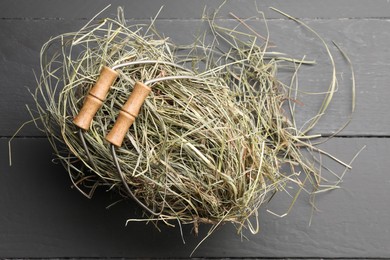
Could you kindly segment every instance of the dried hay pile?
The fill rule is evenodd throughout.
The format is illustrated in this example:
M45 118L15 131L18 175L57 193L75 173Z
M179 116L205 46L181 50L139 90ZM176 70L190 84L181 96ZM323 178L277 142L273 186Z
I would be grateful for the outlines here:
M116 189L125 197L134 196L145 210L145 220L159 220L171 225L177 221L184 224L194 224L196 232L199 223L212 223L214 227L223 222L233 222L239 231L247 227L255 234L259 228L250 221L250 217L256 217L259 207L271 199L275 192L284 191L287 184L294 183L302 188L310 182L315 190L331 188L335 185L321 186L322 179L317 166L302 155L302 150L321 151L310 143L310 139L319 135L307 135L325 111L335 90L336 81L334 76L317 117L312 120L304 131L298 130L287 108L294 102L291 87L280 82L276 76L278 66L288 63L298 67L306 62L288 58L279 53L268 51L268 36L259 44L259 35L224 28L209 20L210 33L214 38L210 45L198 40L187 46L179 46L165 38L159 36L152 25L126 25L121 9L117 18L90 22L77 32L66 33L53 38L43 46L41 54L41 73L37 90L34 94L43 128L50 140L56 154L67 170L75 186L89 198L98 185ZM136 82L142 82L172 75L173 80L157 81L149 85L152 90L142 107L139 116L126 135L123 145L116 150L119 164L131 193L126 190L115 166L109 144L104 138L112 127L122 106L129 96ZM84 99L98 78L102 66L113 67L131 61L141 61L138 65L118 67L119 75L102 106L97 112L88 131L83 132L90 158L85 150L73 120L84 103ZM222 51L217 47L222 41L230 48ZM333 65L333 58L325 45ZM238 23L246 25L241 19Z

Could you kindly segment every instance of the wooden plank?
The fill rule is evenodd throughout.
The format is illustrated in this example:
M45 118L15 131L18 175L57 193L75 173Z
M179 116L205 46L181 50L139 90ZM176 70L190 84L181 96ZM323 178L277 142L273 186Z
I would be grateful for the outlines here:
M340 44L349 55L355 68L357 87L357 107L352 122L342 135L374 136L390 136L390 126L387 113L390 109L388 83L390 79L389 73L390 69L390 53L388 47L390 41L389 20L346 19L348 20L308 20L307 24L324 36L329 45L332 39ZM39 52L42 45L50 36L79 29L86 21L38 20L0 20L0 36L3 40L0 44L0 76L2 80L0 90L1 101L0 107L2 122L0 126L0 136L11 136L22 123L30 119L24 104L34 107L32 99L25 87L34 89L36 84L33 71L39 73ZM277 45L278 49L299 58L306 54L308 59L317 60L318 65L304 67L299 76L300 85L302 90L313 91L326 91L331 77L330 65L323 47L319 41L312 35L292 21L276 20L270 20L268 24L271 32L271 40ZM335 131L348 119L351 102L350 74L348 65L334 46L330 45L338 71L339 90L335 95L334 100L323 120L314 131L330 136ZM177 43L187 43L191 42L201 26L201 22L184 20L159 20L156 24L158 29ZM306 105L302 107L298 106L298 120L301 125L315 114L321 103L318 96L307 96L301 95L297 98ZM43 136L33 127L28 127L19 136ZM264 34L264 25L259 21L250 21L249 24ZM235 25L236 21L220 21L222 25L231 26ZM290 73L278 74L287 80ZM132 21L136 23L141 21Z
M201 225L199 238L192 236L192 226L183 226L184 245L178 227L172 228L160 224L161 233L151 224L131 223L125 227L126 218L140 217L141 209L131 201L121 202L108 209L104 208L119 199L115 193L100 189L90 201L73 189L65 171L61 166L52 163L53 155L49 144L33 126L26 127L12 143L13 167L8 166L8 137L29 117L24 105L34 106L26 87L35 88L34 71L39 72L39 49L50 36L78 29L108 4L113 4L101 17L116 15L116 6L124 6L129 23L148 22L164 4L156 24L158 29L178 43L189 43L202 26L200 20L205 5L211 10L217 8L223 1L159 0L125 1L121 0L49 1L3 0L0 9L0 98L0 258L104 258L115 257L138 258L186 258L207 233L209 227ZM244 234L248 239L241 239L230 224L221 227L198 248L194 257L293 258L390 258L390 201L390 180L387 173L390 166L388 155L390 151L389 90L390 52L388 46L390 42L390 4L388 0L301 0L289 1L278 0L228 1L219 13L218 23L231 27L237 23L228 12L233 12L240 17L247 18L256 14L254 2L265 12L271 32L271 40L282 51L299 58L304 55L319 62L316 66L304 67L298 77L302 90L325 91L331 74L329 61L321 44L314 36L295 23L267 8L273 6L303 20L321 34L330 45L332 39L340 44L350 57L355 68L357 87L357 108L351 124L338 136L320 147L347 162L365 145L367 146L353 164L353 170L346 174L341 189L319 195L316 200L320 212L314 212L310 227L311 208L308 195L302 193L288 217L279 218L266 211L282 214L288 209L291 198L278 194L270 204L260 210L260 234L252 235L246 230ZM351 103L350 74L348 66L335 47L331 45L338 71L339 88L331 105L314 132L330 135L347 120ZM317 96L298 95L298 99L305 104L298 108L298 123L302 124L314 115L320 104ZM264 24L252 18L248 23L261 33L265 33ZM339 172L342 168L335 162L323 157L324 164ZM287 81L289 73L281 72L279 76Z
M53 157L48 142L41 138L18 138L12 142L13 154L13 166L9 167L7 161L7 143L9 139L1 138L0 146L0 258L89 257L111 257L148 258L152 257L179 258L187 257L207 232L208 227L203 225L199 237L191 236L191 226L185 226L183 231L186 244L182 243L179 228L170 228L160 225L161 233L152 224L132 223L125 227L126 218L139 216L139 209L133 202L123 202L109 209L104 208L118 198L110 192L100 190L92 200L86 199L75 190L70 188L71 184L64 169L50 161ZM279 195L265 208L260 211L260 219L261 233L252 236L249 231L245 231L248 240L241 240L229 223L221 227L199 247L193 256L200 257L316 257L323 258L343 257L356 258L360 257L381 258L390 258L390 206L390 180L388 175L390 146L390 138L335 138L321 147L347 163L362 146L367 146L353 164L353 170L346 174L341 189L317 196L317 205L321 212L315 212L310 227L309 225L311 210L306 194L301 194L291 213L286 218L279 218L265 211L268 209L280 214L287 210L291 199ZM335 164L325 160L326 165L337 170L342 170Z
M89 19L111 3L112 7L108 12L110 14L115 14L118 6L124 7L128 17L132 19L142 19L154 17L162 5L164 7L158 18L165 19L199 19L205 7L211 10L218 8L223 1L160 0L144 0L130 1L116 0L112 1L102 0L90 0L84 1L70 0L65 2L60 0L49 1L45 0L39 0L34 2L21 0L7 0L2 2L2 7L0 10L0 18L9 19ZM265 12L268 18L284 18L269 9L270 6L283 10L296 17L321 19L334 18L388 18L390 14L390 6L388 1L384 0L345 0L341 1L335 0L329 0L325 1L317 0L297 0L293 1L273 0L256 0L252 1L240 0L228 1L221 10L219 17L224 18L231 18L228 12L233 12L244 17L250 17L256 14L256 4L260 10Z

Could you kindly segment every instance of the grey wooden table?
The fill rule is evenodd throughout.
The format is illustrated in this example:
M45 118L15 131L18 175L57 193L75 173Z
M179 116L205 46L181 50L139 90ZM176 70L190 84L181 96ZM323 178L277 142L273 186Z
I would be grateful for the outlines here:
M301 86L306 89L325 90L331 74L324 50L311 34L295 23L267 8L273 6L302 20L322 35L330 45L333 39L348 53L355 69L357 104L353 120L346 129L321 147L337 157L348 162L362 147L367 146L353 164L353 169L345 175L342 188L317 197L318 212L314 212L310 226L311 208L306 195L301 196L290 214L283 218L267 213L267 209L280 213L287 211L289 203L284 197L278 198L260 211L261 231L256 235L245 233L248 239L242 239L229 224L221 227L195 251L194 257L335 258L390 258L390 126L389 112L390 108L390 2L385 0L319 0L271 1L257 1L258 8L265 12L271 32L271 39L279 49L296 56L317 60L319 64L304 69L300 76ZM119 257L135 258L146 257L180 258L188 256L207 231L207 226L201 226L199 237L194 237L189 226L184 227L184 245L178 228L170 228L160 225L160 233L152 224L134 223L125 226L126 219L140 215L140 209L132 202L124 202L108 209L104 208L117 199L115 194L100 189L90 201L74 190L64 169L52 162L52 151L44 135L32 126L26 126L12 142L13 166L8 166L8 141L22 123L30 119L25 106L34 107L27 88L35 89L34 71L39 73L39 52L42 45L51 36L78 29L90 18L110 2L101 0L71 1L46 1L10 0L0 2L0 193L0 257L35 258L83 257L94 258ZM132 1L116 0L104 15L115 16L117 6L124 6L127 17L131 23L147 22L164 5L156 23L158 29L178 43L192 42L205 4L211 9L219 5L221 1L154 1L150 0ZM327 113L313 132L329 136L348 119L351 102L351 76L348 65L332 45L338 71L339 89ZM254 1L227 1L219 14L219 23L228 24L237 22L229 15L229 11L244 19L254 15ZM302 98L305 104L299 112L302 123L320 106L316 98ZM248 22L261 29L262 24L255 20ZM328 165L338 170L339 165L329 160Z

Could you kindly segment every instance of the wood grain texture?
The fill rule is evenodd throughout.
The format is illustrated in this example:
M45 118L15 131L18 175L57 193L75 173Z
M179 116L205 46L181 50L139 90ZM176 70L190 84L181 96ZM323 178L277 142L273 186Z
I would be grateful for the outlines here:
M0 142L0 210L0 257L139 257L188 257L192 250L206 233L208 228L205 224L200 227L200 237L194 237L191 233L192 226L184 226L183 232L186 244L182 242L179 228L169 228L159 224L162 232L158 232L152 224L130 223L125 227L126 219L140 215L140 208L133 203L123 202L109 209L104 208L119 199L112 193L100 189L92 200L88 200L71 187L71 183L62 167L51 163L51 148L44 138L20 138L12 141L13 159L13 167L7 166L7 139L3 138ZM390 162L387 157L390 152L390 140L386 138L335 138L321 147L343 160L349 162L356 152L366 144L367 147L354 162L352 171L347 173L340 189L317 196L317 205L320 211L314 213L311 226L309 226L311 210L306 194L302 194L291 213L286 218L279 218L267 213L266 208L280 214L287 210L290 200L285 197L277 197L265 208L260 212L261 220L261 233L252 236L249 231L244 232L248 239L242 241L229 223L221 227L196 251L194 256L203 257L390 257L390 223L389 212L390 178L388 172ZM334 170L342 170L337 165L325 160L326 164Z
M338 73L339 88L329 109L313 132L331 135L348 119L351 102L351 76L348 65L330 41L335 40L348 54L355 68L357 103L356 110L350 125L338 136L320 147L347 162L363 147L367 146L353 164L353 169L346 174L341 188L318 196L316 201L320 212L314 212L310 227L311 206L303 193L288 216L279 218L267 212L284 213L289 206L289 199L279 195L268 205L260 210L261 232L255 236L246 231L247 240L238 236L231 225L223 225L195 252L195 257L318 258L390 258L390 177L389 173L390 134L389 103L390 91L390 4L388 0L337 0L253 1L237 0L228 2L221 10L218 22L226 26L233 26L237 23L228 12L234 12L238 17L249 18L255 14L254 1L265 13L271 33L271 41L277 45L277 49L301 59L305 54L307 59L317 61L317 65L304 67L298 77L302 90L323 91L327 89L331 74L329 61L320 42L302 27L267 8L273 6L301 19L324 37L334 55ZM199 237L192 236L192 226L183 226L184 245L178 227L170 228L159 224L160 232L150 223L130 223L125 227L126 219L140 216L142 210L133 202L121 202L110 208L104 208L119 199L115 193L99 189L95 197L89 201L73 188L65 170L55 161L49 143L33 125L24 128L12 142L13 167L8 166L8 142L19 126L30 118L25 105L35 108L27 87L33 90L36 86L34 72L39 74L39 52L42 45L52 36L79 29L94 15L110 3L113 7L98 17L115 16L117 6L124 6L129 25L148 21L164 6L156 23L157 28L166 36L179 43L189 43L204 25L200 20L205 4L212 10L218 7L222 1L160 0L126 1L88 0L84 1L36 0L3 0L0 6L0 116L0 258L70 258L74 257L97 258L119 257L132 258L186 258L207 232L208 226L201 226ZM297 107L299 125L312 117L320 106L319 97L299 95L298 99L305 104ZM247 22L260 33L265 34L264 22L251 19ZM333 161L323 158L326 165L337 171L343 170ZM290 71L281 71L279 75L285 81L289 80Z
M388 46L390 39L390 20L307 20L307 24L324 36L330 46L335 59L338 72L339 89L322 122L313 131L328 135L333 134L348 118L351 105L351 76L348 65L331 41L337 42L349 55L354 67L356 76L357 100L356 112L351 123L341 135L376 136L390 136L390 125L387 113L390 109L388 89L390 78L390 50ZM85 21L0 21L0 38L7 39L1 43L0 52L2 59L0 66L0 76L3 80L0 84L0 96L2 100L0 104L3 121L0 127L0 136L11 136L21 124L31 118L26 109L25 104L32 108L35 104L26 88L34 90L36 86L34 72L39 73L39 52L42 45L51 36L81 28ZM314 36L292 21L272 20L268 22L271 34L271 40L278 45L277 49L301 59L305 54L308 60L317 60L317 65L303 67L299 76L301 90L322 92L327 90L331 75L330 64L323 47ZM160 31L177 43L190 43L201 27L206 27L199 21L179 20L175 21L159 21L155 24ZM321 103L321 96L311 95L301 95L297 98L305 105L297 107L297 118L300 125L315 115ZM19 134L25 136L43 136L32 126ZM264 32L264 24L257 21L247 22L260 32ZM285 82L289 82L290 72L282 71L279 75ZM221 25L234 26L237 22L231 21L220 21Z
M35 0L34 2L23 0L3 0L0 12L0 18L11 19L61 19L89 19L95 15L108 5L111 4L112 8L109 13L115 15L117 6L123 6L129 19L142 19L155 17L161 6L165 6L164 7L158 18L165 19L172 19L191 20L200 18L205 7L211 10L218 8L223 2L222 0L202 0L198 1L186 0L155 0L131 1L115 0L111 1L107 0L87 0L81 1L73 0L69 0L65 2L60 0ZM276 0L229 0L221 9L219 18L232 18L229 12L240 13L244 13L243 17L249 18L257 14L254 2L262 12L263 11L268 18L286 19L284 17L269 10L270 6L283 10L296 17L301 18L313 18L317 19L338 18L379 18L381 19L390 17L390 3L386 0L312 0L296 0L292 1ZM101 15L97 17L103 17L106 15Z

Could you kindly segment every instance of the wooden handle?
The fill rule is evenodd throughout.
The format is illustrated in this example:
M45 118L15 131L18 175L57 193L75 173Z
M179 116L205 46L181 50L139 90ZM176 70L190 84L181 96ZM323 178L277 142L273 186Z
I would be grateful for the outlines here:
M136 117L138 116L140 109L144 101L151 91L150 87L140 82L136 82L134 86L133 90L127 101L123 106L121 110L130 114Z
M151 88L140 82L137 82L134 87L133 90L128 99L121 109L118 117L112 129L105 138L112 144L118 147L122 145L123 140L128 130L135 120L139 113L140 109L146 98L149 94L151 90Z
M116 121L113 127L109 133L107 134L106 139L108 141L112 144L118 147L122 145L123 140L130 127L133 123L135 121L135 117L123 111L120 111Z
M85 99L83 106L76 117L73 119L74 124L81 128L81 129L88 130L91 124L93 118L98 110L102 105L105 99L110 88L113 84L119 74L114 70L108 67L104 66L101 71L99 78L96 83L89 92L87 97Z

